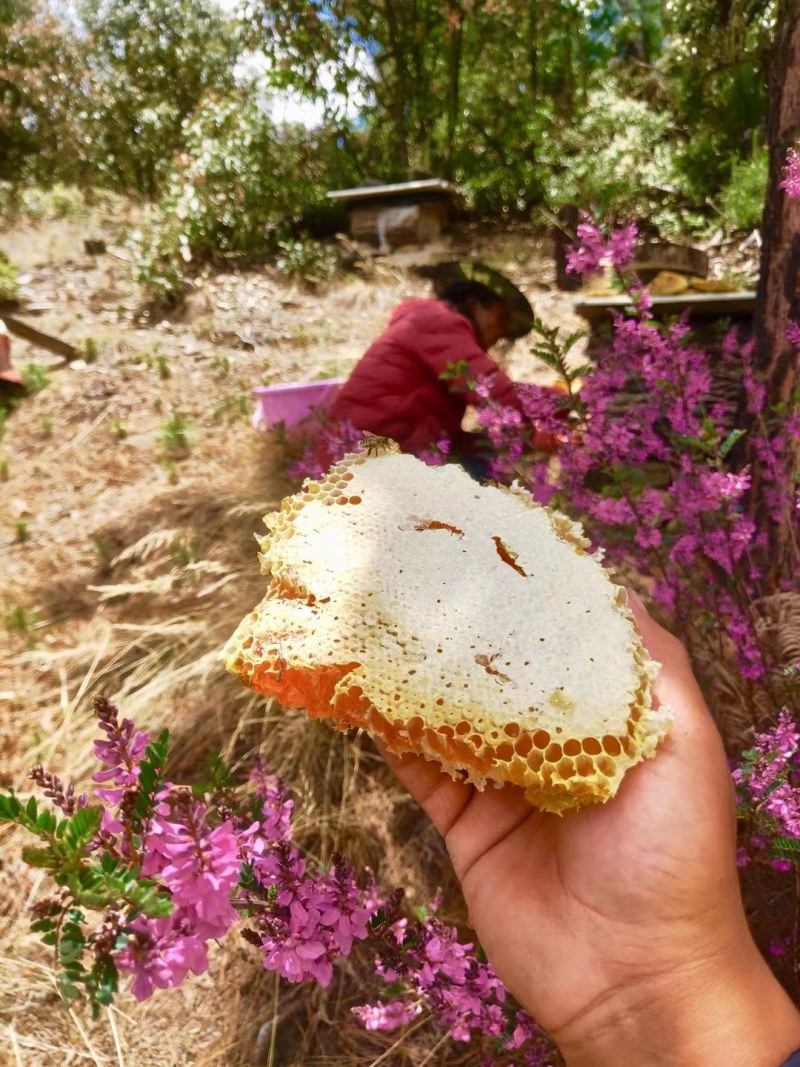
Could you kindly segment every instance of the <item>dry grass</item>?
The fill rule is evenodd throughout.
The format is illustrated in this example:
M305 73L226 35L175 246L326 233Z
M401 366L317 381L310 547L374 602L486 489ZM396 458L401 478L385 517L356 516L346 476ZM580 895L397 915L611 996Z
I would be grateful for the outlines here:
M371 278L348 278L313 296L263 271L201 280L183 317L143 330L134 319L139 300L119 259L72 264L79 226L37 227L33 247L28 230L2 237L7 248L26 248L36 295L55 304L41 326L73 339L102 338L99 361L85 369L55 371L52 385L11 416L0 451L10 470L0 501L0 785L25 789L26 770L37 761L80 785L92 769L91 696L104 692L142 726L172 731L174 781L197 779L216 750L242 775L256 754L289 783L296 799L296 835L312 856L322 860L341 849L356 866L370 866L384 885L405 885L412 902L424 902L443 884L446 920L466 920L441 843L420 812L389 777L366 736L344 737L241 689L220 667L219 649L264 591L253 538L262 517L288 490L275 449L253 433L235 401L262 380L278 381L347 372L402 297L425 291L417 279L397 267L378 267ZM279 984L261 968L253 950L233 935L213 951L209 973L140 1006L126 995L96 1022L63 1007L54 989L47 952L28 931L27 906L46 891L45 880L18 859L19 837L7 827L0 829L0 1065L98 1064L125 1067L262 1064L271 1067L435 1067L471 1062L424 1017L400 1036L368 1034L352 1020L348 1008L368 998L370 959L354 956L325 991ZM563 294L544 293L549 277L540 249L528 239L509 247L500 235L484 256L502 267L505 256L548 322L574 328ZM788 658L797 658L800 628L796 598L764 607L763 625L777 629ZM165 456L159 434L175 410L191 421L189 449L177 460ZM520 343L507 356L513 375L530 379L537 371ZM13 356L20 366L39 355L16 343ZM42 434L42 418L53 419L50 436ZM18 538L18 521L27 524L28 540ZM168 361L169 378L160 371L158 355ZM747 695L731 691L738 707Z
M296 834L311 855L322 860L341 849L356 866L370 866L385 886L404 885L413 903L429 900L438 885L446 887L445 917L463 923L462 904L440 841L415 806L390 778L366 736L344 737L245 691L221 668L219 649L264 591L252 533L288 488L274 447L254 434L236 399L267 377L273 382L347 371L402 297L425 291L420 281L397 267L377 267L371 278L349 278L313 296L264 272L218 276L199 284L183 317L144 330L134 321L138 301L121 260L105 257L84 263L81 224L70 221L3 234L3 243L22 260L37 298L54 302L41 327L73 339L101 338L99 359L84 370L54 370L52 384L11 416L0 450L9 467L0 502L0 786L26 790L26 771L36 761L81 786L92 769L91 696L103 692L142 727L169 728L173 738L172 780L198 779L210 755L219 750L240 775L257 754L291 785L296 801ZM277 985L248 946L233 936L213 951L210 973L138 1006L127 994L96 1022L63 1007L54 989L47 952L28 931L27 907L47 890L44 878L20 862L17 833L3 826L0 836L0 1065L113 1064L129 1067L260 1063L278 1067L367 1067L466 1063L465 1054L424 1019L404 1035L369 1035L350 1017L349 1007L367 1000L371 960L355 957L339 970L330 991ZM190 421L190 447L177 458L166 456L159 438L174 411ZM509 357L517 374L533 375L531 359L520 345ZM40 355L15 342L13 356L19 366ZM541 311L558 319L564 305L548 301ZM531 294L543 287L531 266Z

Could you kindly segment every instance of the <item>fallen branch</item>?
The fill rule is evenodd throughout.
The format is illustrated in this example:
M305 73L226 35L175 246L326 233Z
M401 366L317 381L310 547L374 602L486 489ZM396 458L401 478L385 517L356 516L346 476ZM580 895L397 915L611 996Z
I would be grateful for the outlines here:
M62 340L42 332L11 316L6 315L2 318L9 332L37 346L63 357L68 361L76 360L80 354L74 346Z

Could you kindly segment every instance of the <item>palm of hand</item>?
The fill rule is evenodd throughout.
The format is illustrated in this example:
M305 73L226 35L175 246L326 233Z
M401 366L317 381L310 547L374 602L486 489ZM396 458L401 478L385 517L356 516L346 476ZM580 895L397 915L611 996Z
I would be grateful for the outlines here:
M631 770L611 803L559 816L538 812L527 804L521 790L511 787L480 793L441 774L436 766L416 758L396 762L396 771L444 835L477 935L502 980L549 1030L557 1034L626 987L697 958L713 957L732 910L739 908L730 782L721 744L679 644L639 611L636 618L652 656L665 665L656 688L657 698L676 710L676 722L658 757Z

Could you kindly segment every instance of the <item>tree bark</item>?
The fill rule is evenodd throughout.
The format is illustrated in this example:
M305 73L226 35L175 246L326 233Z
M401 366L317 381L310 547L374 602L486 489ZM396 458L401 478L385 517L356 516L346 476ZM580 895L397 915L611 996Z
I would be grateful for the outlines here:
M460 78L462 58L464 12L458 7L448 8L448 45L448 92L445 167L445 178L452 179L454 171L454 152L456 136L456 129L460 115Z
M785 331L789 321L800 320L800 203L789 199L779 186L788 151L800 143L800 0L783 0L779 22L778 39L770 74L768 140L770 156L768 189L762 225L763 240L755 318L755 335L758 347L757 366L771 403L788 402L792 396L798 380L798 363L796 351L786 338Z
M800 380L797 351L786 337L787 324L800 320L800 202L790 199L780 187L788 150L800 146L800 0L782 0L778 17L777 39L770 70L768 127L769 173L767 194L762 224L763 239L754 323L756 373L766 392L766 411L778 405L792 405ZM794 522L793 507L789 506L781 530L771 522L760 499L762 486L759 460L744 440L746 454L752 469L751 507L759 527L767 532L778 559L782 556Z

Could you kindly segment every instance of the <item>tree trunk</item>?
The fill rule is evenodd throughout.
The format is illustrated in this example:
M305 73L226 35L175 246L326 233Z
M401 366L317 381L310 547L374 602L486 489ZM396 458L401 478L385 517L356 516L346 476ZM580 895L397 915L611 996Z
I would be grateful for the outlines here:
M800 202L790 199L780 185L788 151L800 144L800 0L782 0L777 22L778 34L770 70L768 131L769 169L767 195L762 224L763 243L754 323L756 375L765 388L767 413L778 404L792 406L800 380L797 351L786 337L787 324L800 320ZM796 523L793 500L788 500L782 522L776 524L763 500L763 483L759 459L745 437L745 454L752 468L751 511L758 526L769 537L770 553L777 572L789 564L789 547L793 542L793 529Z
M770 74L768 140L770 156L768 189L762 225L763 240L755 318L758 373L767 390L768 404L789 402L798 384L798 361L796 351L786 338L785 331L789 322L800 318L800 202L789 199L779 185L788 150L800 143L800 0L784 0L778 22L778 39Z
M402 38L398 17L392 2L386 2L385 7L385 14L394 74L394 84L390 87L391 99L391 118L394 136L393 157L396 178L403 180L408 178L409 160L408 114L407 108L412 100L408 91L409 81L405 47L406 43Z
M456 130L460 113L460 77L462 57L464 12L457 8L450 8L448 12L448 35L449 39L448 62L448 93L445 174L446 179L452 179L454 171L454 154Z

